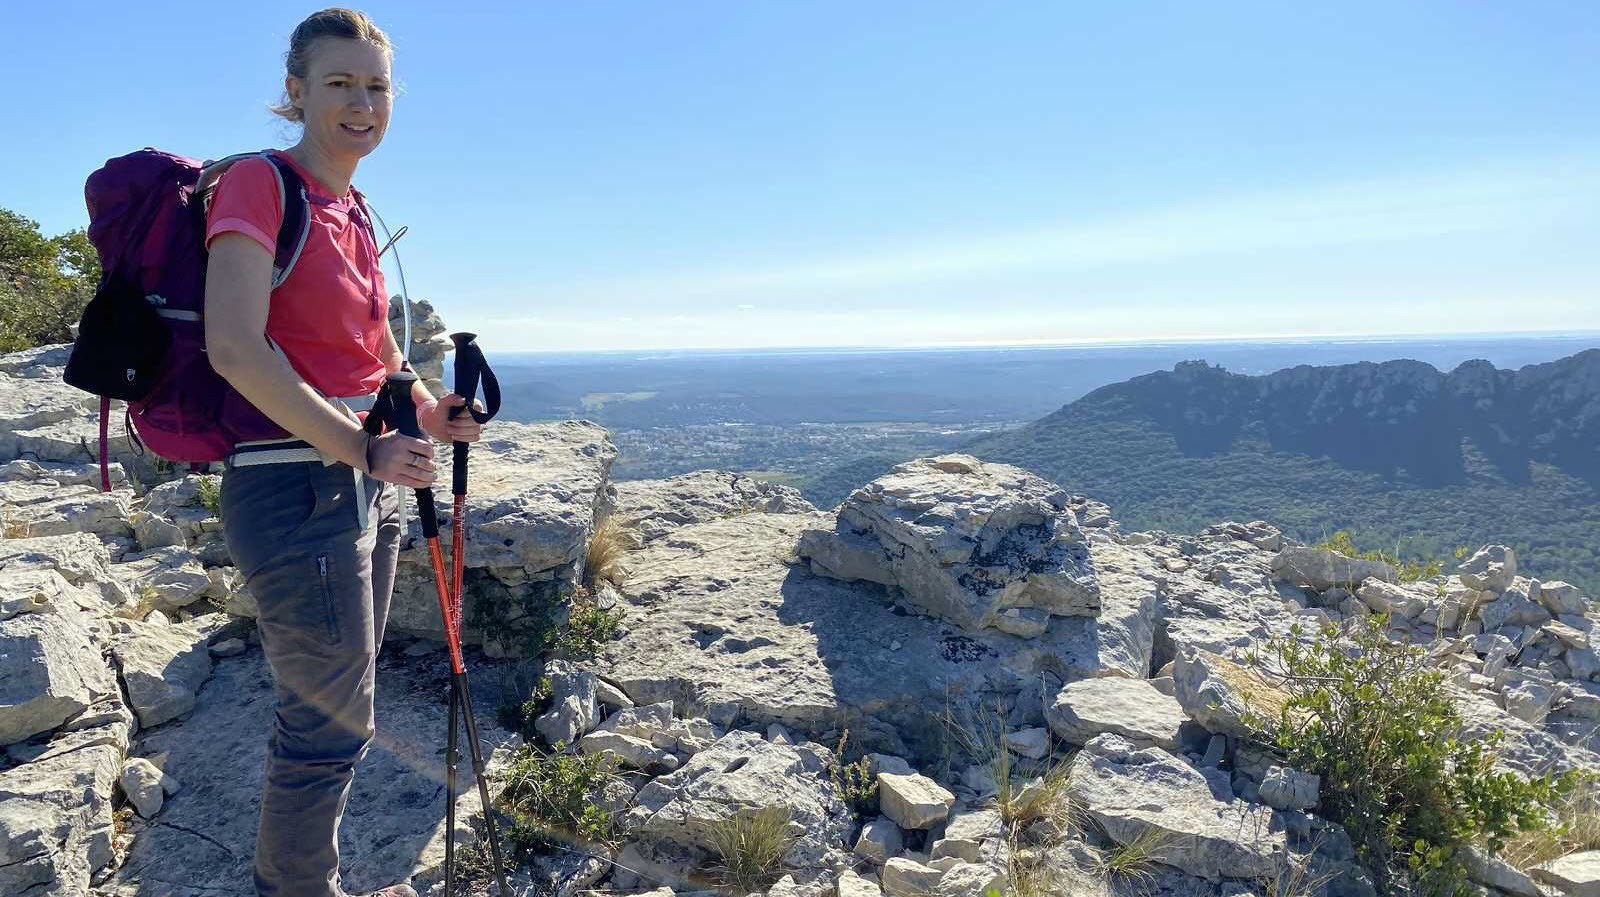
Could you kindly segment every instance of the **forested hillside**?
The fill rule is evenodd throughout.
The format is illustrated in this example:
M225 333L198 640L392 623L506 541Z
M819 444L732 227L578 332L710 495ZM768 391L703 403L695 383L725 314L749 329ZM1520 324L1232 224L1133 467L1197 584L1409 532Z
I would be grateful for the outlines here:
M962 448L984 458L1021 465L1078 492L1107 501L1127 528L1193 531L1222 519L1266 519L1304 540L1317 540L1344 528L1359 542L1410 556L1446 554L1456 546L1500 538L1539 563L1528 574L1600 590L1600 352L1589 350L1564 359L1511 371L1472 361L1446 373L1414 361L1317 367L1303 366L1251 378L1196 361L1103 388L1025 427L975 440Z

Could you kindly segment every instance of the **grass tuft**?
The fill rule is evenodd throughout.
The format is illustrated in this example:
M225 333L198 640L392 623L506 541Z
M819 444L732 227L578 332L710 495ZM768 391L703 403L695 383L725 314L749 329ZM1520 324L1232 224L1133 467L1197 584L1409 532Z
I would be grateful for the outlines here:
M765 890L778 878L783 858L795 842L796 836L791 827L791 815L787 808L764 808L753 812L736 813L714 824L710 832L713 849L719 860L712 869L723 885L741 894Z
M1153 870L1158 861L1157 857L1171 840L1167 833L1152 828L1142 832L1125 844L1118 844L1105 851L1098 864L1097 872L1104 877L1129 882L1148 883L1154 879Z
M975 763L987 769L996 785L996 802L1007 828L1019 828L1042 819L1050 820L1061 830L1067 830L1079 823L1067 790L1072 757L1052 761L1053 751L1039 762L1018 757L1004 746L1004 736L1008 730L1007 714L998 706L992 710L984 709L965 716L947 709L941 719L949 736Z
M1311 874L1310 870L1315 854L1314 850L1299 857L1285 855L1278 869L1270 876L1259 879L1258 884L1264 897L1313 897L1324 892L1327 885L1337 877L1334 873Z
M627 552L637 546L637 539L633 531L626 527L613 515L601 519L596 525L590 539L586 554L583 582L590 589L596 589L603 580L619 588L625 580L627 571L623 562Z

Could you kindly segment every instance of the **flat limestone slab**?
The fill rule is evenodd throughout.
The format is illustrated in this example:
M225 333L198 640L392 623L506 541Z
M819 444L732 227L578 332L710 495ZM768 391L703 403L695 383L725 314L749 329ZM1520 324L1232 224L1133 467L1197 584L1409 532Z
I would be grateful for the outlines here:
M1201 773L1159 748L1140 749L1118 736L1107 734L1094 738L1074 760L1069 788L1075 799L1114 841L1125 845L1142 837L1154 839L1153 858L1159 862L1212 881L1224 878L1255 879L1272 874L1286 847L1282 824L1274 824L1272 809L1234 798L1225 782L1215 789Z
M622 586L626 636L608 644L593 666L641 705L670 699L679 714L764 727L774 721L811 739L848 726L852 743L909 757L940 743L937 718L954 704L978 702L984 694L1012 693L1046 673L1064 681L1091 676L1147 676L1153 640L1156 588L1149 558L1114 543L1090 543L1101 578L1103 607L1099 617L1055 617L1044 635L1025 639L990 629L975 634L895 600L891 589L865 582L845 582L813 574L794 552L802 533L832 519L830 515L752 514L684 526L629 556L630 580Z
M1590 850L1562 857L1539 866L1530 871L1533 878L1560 889L1566 897L1600 897L1600 851Z
M192 897L253 893L252 866L263 769L275 702L270 671L258 646L243 655L219 661L188 718L143 736L136 754L168 753L165 771L182 781L182 789L167 798L159 815L131 846L127 860L100 892L107 897L148 897L153 894ZM376 690L376 737L357 769L340 836L344 888L352 894L368 893L422 871L424 880L434 877L443 858L444 798L442 747L446 736L448 662L439 655L408 659L386 654L379 659ZM477 721L486 752L513 739L494 719L494 679L488 666L470 662ZM469 763L458 766L458 846L474 839L463 819L480 809Z
M1178 747L1179 729L1187 717L1176 699L1160 692L1146 680L1106 677L1067 683L1046 709L1046 718L1052 730L1069 744L1082 745L1101 733L1111 732L1142 746L1155 746L1174 751Z

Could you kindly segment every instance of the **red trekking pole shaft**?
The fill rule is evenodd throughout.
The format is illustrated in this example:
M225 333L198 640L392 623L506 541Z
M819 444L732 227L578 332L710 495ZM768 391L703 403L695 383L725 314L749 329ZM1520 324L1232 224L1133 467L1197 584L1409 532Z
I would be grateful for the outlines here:
M439 541L438 525L433 490L427 487L415 489L419 517L424 537L428 545L453 673L460 674L464 672L458 632L453 624L453 615L451 611L451 592L445 580L445 568ZM417 419L412 389L418 378L413 372L398 371L388 375L383 388L389 393L391 424L404 435L419 439L424 438Z
M496 878L502 897L510 897L511 893L505 874L477 728L461 651L459 626L452 609L452 595L446 582L444 561L439 543L437 518L432 488L423 487L415 490L421 527L428 545L452 667L452 684L449 737L453 744L455 733L455 707L460 706L466 726L467 743L478 787ZM413 372L399 371L390 374L384 384L389 406L390 421L402 434L420 439L424 438L417 420L412 390L417 378ZM451 825L447 830L447 890L454 886L453 851L454 829ZM447 822L453 822L454 787L447 787ZM453 785L454 757L450 755L448 777Z
M500 409L500 394L497 380L487 363L473 333L459 332L449 335L455 346L454 392L464 398L466 404L450 408L449 415L452 420L464 412L481 425L488 422ZM464 543L465 498L467 490L470 443L455 440L452 444L452 582L453 610L458 631L462 606L462 584L465 548ZM484 393L485 409L481 412L472 406L481 381Z

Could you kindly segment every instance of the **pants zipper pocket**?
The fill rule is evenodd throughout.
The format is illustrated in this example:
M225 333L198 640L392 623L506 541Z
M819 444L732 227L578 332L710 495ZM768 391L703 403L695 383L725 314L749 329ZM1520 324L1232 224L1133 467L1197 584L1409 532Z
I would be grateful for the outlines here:
M331 584L329 580L329 570L328 559L326 555L320 555L316 558L324 606L324 614L327 638L329 643L336 644L338 640L338 631L334 608L334 603Z

